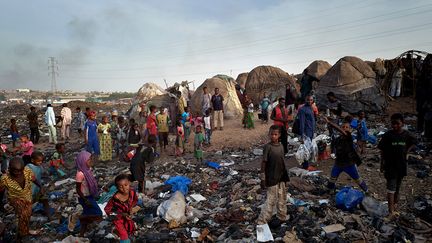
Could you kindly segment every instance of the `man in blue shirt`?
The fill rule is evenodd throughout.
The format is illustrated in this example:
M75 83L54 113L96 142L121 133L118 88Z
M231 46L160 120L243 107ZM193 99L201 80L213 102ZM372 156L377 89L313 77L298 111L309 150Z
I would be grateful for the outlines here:
M297 114L299 121L299 134L302 140L303 140L304 137L310 138L312 140L314 135L315 127L315 117L311 106L313 102L314 101L312 96L308 95L305 100L305 105L301 107ZM302 167L306 169L309 165L308 161L305 161L302 165Z

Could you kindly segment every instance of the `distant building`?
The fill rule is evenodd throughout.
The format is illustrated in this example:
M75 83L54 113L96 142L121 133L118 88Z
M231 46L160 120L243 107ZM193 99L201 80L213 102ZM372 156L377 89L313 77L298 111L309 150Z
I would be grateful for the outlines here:
M63 97L58 97L51 103L54 104L60 104L67 103L73 101L85 101L86 99L86 97L82 96L61 96Z
M17 89L15 90L19 93L30 93L30 89Z
M21 98L11 98L7 100L9 104L10 103L14 103L21 104L26 102L26 100Z

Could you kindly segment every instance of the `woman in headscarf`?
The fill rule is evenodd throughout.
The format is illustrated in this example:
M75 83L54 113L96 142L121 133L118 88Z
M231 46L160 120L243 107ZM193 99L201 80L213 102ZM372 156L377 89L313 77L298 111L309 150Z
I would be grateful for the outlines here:
M92 222L94 222L102 220L102 212L99 207L95 199L98 195L99 190L98 188L97 181L92 172L91 168L93 160L92 156L89 152L85 151L81 151L78 155L75 160L77 169L76 180L76 190L79 197L78 201L82 205L83 209L83 213L80 217L81 227L80 236L82 237L87 230L87 226Z

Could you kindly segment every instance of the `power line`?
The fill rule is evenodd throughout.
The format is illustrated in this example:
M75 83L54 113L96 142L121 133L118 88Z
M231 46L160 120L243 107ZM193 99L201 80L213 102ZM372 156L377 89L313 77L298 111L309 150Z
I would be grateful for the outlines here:
M162 78L162 77L167 75L152 75L150 76L124 77L77 77L72 79L77 80L82 79L89 80L101 79L108 80L138 80ZM209 75L209 76L222 73L229 73L230 70L237 71L245 71L251 69L250 67L245 67L243 68L234 68L236 69L229 68L225 69L227 70L212 71L196 73L191 73L173 74L168 76L175 77L181 77L197 75ZM427 46L432 46L432 42L423 42L421 43L417 43L409 45L400 46L392 47L384 49L380 49L364 52L351 53L348 55L353 55L355 56L369 54L377 53L386 51L398 49L409 48L420 45ZM306 60L286 63L272 64L268 64L274 66L284 66L292 64L310 63L316 59L308 59ZM335 56L331 57L324 57L319 59L328 60L337 58L341 58L341 56Z
M243 48L250 48L251 46L262 45L268 45L274 43L293 39L294 38L306 37L311 35L315 35L349 29L355 28L360 26L373 24L394 19L398 19L409 16L414 15L431 12L432 9L424 9L425 7L432 6L432 4L428 4L420 6L407 9L395 11L390 13L354 20L347 22L339 24L335 24L323 27L319 27L299 32L290 33L276 37L260 39L251 42L234 45L216 47L214 48L208 48L201 50L196 50L200 56L216 53L220 53L226 51L235 50ZM194 54L186 54L188 55L174 56L165 56L164 59L175 59L188 57L195 56ZM130 70L145 70L146 68L131 68ZM420 8L420 11L409 13L405 13L408 11L416 10ZM145 55L144 58L151 58L152 56ZM156 67L146 67L148 69L152 69ZM380 19L382 20L370 21L375 19ZM92 65L92 63L87 63L87 65ZM351 25L355 23L359 23L360 24ZM349 25L346 27L341 27L341 26ZM71 65L69 62L69 64L65 63L65 65ZM338 26L340 28L333 28ZM80 65L84 65L81 62Z
M48 74L48 76L51 76L51 90L54 95L57 91L57 87L56 78L59 74L58 71L58 63L55 59L55 57L49 57L48 60L48 68L50 71Z

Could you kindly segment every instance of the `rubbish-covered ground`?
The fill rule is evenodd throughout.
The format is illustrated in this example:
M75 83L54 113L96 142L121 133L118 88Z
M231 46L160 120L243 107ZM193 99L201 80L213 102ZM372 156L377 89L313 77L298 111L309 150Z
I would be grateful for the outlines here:
M174 137L171 138L171 147L154 162L147 166L149 193L153 191L153 196L144 198L138 202L142 209L133 217L139 229L133 239L137 242L194 242L198 241L213 242L257 242L257 237L265 237L262 231L257 232L256 221L265 199L265 191L260 188L259 171L262 156L262 145L267 142L267 132L270 124L262 124L256 120L256 128L252 130L242 129L240 121L227 121L223 131L214 131L212 147L206 147L205 161L214 163L198 164L192 156L192 146L188 144L188 153L182 158L175 159L172 155L174 149L172 145ZM387 208L385 203L386 198L385 181L379 170L379 152L374 145L368 145L362 164L359 168L360 173L369 186L369 193L360 204L348 211L337 208L335 200L337 192L327 191L326 186L333 160L329 159L315 163L316 171L307 171L296 168L300 165L292 155L286 162L291 178L288 188L289 195L287 205L290 219L280 224L269 223L274 241L296 242L431 242L432 236L431 160L431 144L421 141L418 148L409 161L408 175L403 182L399 211L401 215L397 221L389 221L385 216ZM32 219L32 229L42 229L41 235L32 238L36 242L45 242L60 241L71 235L77 236L79 222L72 233L68 231L69 216L79 213L74 181L75 169L70 169L63 180L54 180L46 175L45 182L50 200L50 206L55 210L55 220L48 222L36 205ZM97 163L94 170L101 187L109 185L115 176L122 172L128 172L128 164L115 160L109 163ZM94 242L116 242L109 219L105 218L102 222L95 224L85 237ZM388 117L369 115L368 125L372 134L379 136L388 126ZM4 241L9 242L13 239L15 230L15 216L7 205L6 212L0 212L2 221L8 225ZM77 138L67 144L66 160L69 167L73 167L74 156L82 147L81 141ZM339 192L345 186L358 187L346 175L342 175L337 182ZM409 130L415 123L415 116L406 113ZM299 144L290 138L290 153L294 154ZM45 151L53 151L52 147L46 144L41 144L36 147ZM101 205L108 200L113 191L107 194L102 194L100 201ZM319 122L318 134L326 133L323 122ZM171 186L161 186L170 178L178 183ZM389 109L404 110L397 104L392 104ZM6 111L11 115L17 110ZM81 242L68 238L69 242ZM408 106L407 111L413 110ZM178 193L171 193L177 189Z

